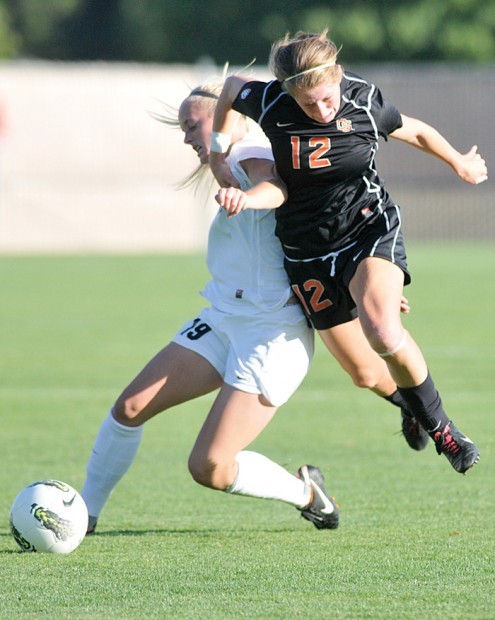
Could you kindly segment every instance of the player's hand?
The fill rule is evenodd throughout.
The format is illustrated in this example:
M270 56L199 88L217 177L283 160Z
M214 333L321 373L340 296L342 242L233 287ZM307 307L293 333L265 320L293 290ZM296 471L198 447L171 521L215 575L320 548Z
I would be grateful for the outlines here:
M402 296L401 299L400 307L400 311L405 314L409 314L410 310L410 308L408 300L406 297Z
M239 187L239 183L232 173L229 166L225 160L225 154L220 153L210 152L209 155L209 162L210 168L220 187Z
M236 215L246 208L247 204L247 198L246 193L239 189L232 187L220 188L215 197L215 199L221 207L226 210L229 217Z
M477 146L473 146L470 151L462 155L461 156L461 161L458 173L462 180L475 185L482 183L488 179L488 174L485 161L477 151Z

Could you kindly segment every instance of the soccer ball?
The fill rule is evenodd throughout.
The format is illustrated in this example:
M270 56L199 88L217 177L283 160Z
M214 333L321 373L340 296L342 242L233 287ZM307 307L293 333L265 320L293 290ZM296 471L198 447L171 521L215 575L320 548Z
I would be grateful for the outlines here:
M77 548L84 538L87 530L88 522L88 512L84 500L76 490L66 483L56 480L42 480L29 485L18 494L13 503L10 512L10 526L12 535L22 551L67 554Z

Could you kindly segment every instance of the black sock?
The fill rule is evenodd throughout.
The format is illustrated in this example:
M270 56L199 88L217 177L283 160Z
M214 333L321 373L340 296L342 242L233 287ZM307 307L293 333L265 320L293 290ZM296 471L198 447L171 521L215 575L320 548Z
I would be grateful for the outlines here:
M449 419L444 410L440 396L429 373L423 383L417 386L406 388L398 388L399 392L407 404L407 408L411 411L413 415L421 424L432 438L437 431L442 431L449 422Z
M396 406L404 410L404 412L412 417L412 413L409 412L407 404L403 397L397 389L397 390L388 396L384 396L383 398L391 403Z

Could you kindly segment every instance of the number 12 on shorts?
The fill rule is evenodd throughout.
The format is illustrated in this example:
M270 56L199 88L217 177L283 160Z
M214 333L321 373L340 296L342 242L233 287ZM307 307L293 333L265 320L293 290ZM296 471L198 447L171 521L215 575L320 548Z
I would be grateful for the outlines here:
M325 292L323 284L319 280L313 279L307 279L302 286L305 292L309 294L309 304L311 311L309 308L304 295L300 289L299 285L292 285L292 289L300 301L307 315L309 316L325 309L332 305L332 303L329 298L323 299L322 298Z

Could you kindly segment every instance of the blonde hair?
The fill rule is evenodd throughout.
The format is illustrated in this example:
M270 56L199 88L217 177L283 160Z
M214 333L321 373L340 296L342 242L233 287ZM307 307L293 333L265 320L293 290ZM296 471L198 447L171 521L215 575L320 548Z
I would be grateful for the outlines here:
M293 38L288 34L282 39L273 44L269 59L269 65L272 72L278 81L282 82L283 88L290 93L301 89L312 88L324 82L338 82L341 75L341 67L336 63L338 54L340 50L328 37L328 28L319 33L307 33L299 30Z
M180 108L186 103L196 103L213 115L217 101L223 88L224 80L212 80L191 90L189 94L182 102L178 109L166 104L161 104L166 112L162 114L151 112L149 113L154 119L171 127L180 129L179 114ZM177 189L181 189L194 186L195 192L207 185L209 191L211 185L214 179L208 164L199 164L190 174L176 184Z

